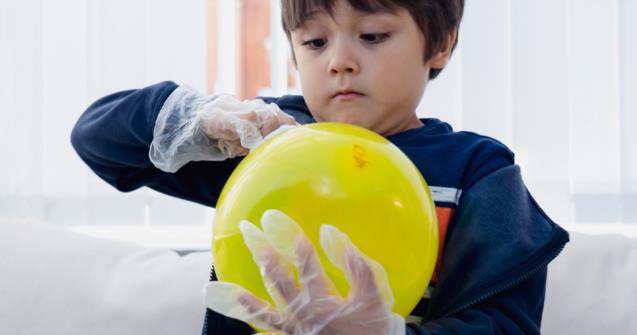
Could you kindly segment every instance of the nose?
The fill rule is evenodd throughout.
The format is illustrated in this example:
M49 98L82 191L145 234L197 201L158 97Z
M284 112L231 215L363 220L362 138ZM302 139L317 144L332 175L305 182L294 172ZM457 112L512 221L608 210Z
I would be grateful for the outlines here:
M333 41L332 46L330 62L328 68L330 75L347 74L355 74L360 71L360 67L356 57L355 46L350 42L342 38Z

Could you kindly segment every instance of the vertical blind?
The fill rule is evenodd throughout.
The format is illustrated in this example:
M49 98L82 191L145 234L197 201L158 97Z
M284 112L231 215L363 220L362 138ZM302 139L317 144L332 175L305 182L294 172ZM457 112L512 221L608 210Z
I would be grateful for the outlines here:
M513 149L531 191L546 210L557 221L582 223L637 222L635 189L637 178L637 137L632 130L637 124L637 104L635 100L637 73L637 2L632 0L607 1L591 0L547 0L525 1L487 0L468 2L460 35L461 43L445 75L431 85L421 104L422 115L435 115L448 120L458 129L466 129L493 136Z
M211 213L201 207L145 189L122 195L95 176L74 153L68 141L73 124L86 107L101 96L120 90L142 87L168 79L205 91L235 93L237 69L237 9L241 0L132 0L29 0L17 1L3 0L0 9L0 154L0 218L32 217L64 225L169 225L206 223ZM417 112L423 117L438 117L451 123L458 130L470 130L496 138L513 149L530 191L554 220L565 223L637 223L637 103L637 0L483 0L468 1L460 34L460 42L448 67L430 84ZM280 27L279 0L270 0L270 49L271 84L262 91L278 95L295 90L287 87L288 42ZM216 20L216 79L212 88L207 87L207 20ZM217 5L214 17L208 17L206 7L213 2Z
M0 111L3 120L0 124L0 145L2 156L0 167L0 218L34 218L63 225L155 225L203 223L210 217L201 206L170 198L149 190L142 190L126 194L120 193L94 175L77 156L70 145L70 132L77 118L90 103L107 94L127 89L144 87L164 80L172 80L189 85L201 91L206 92L206 13L204 0L62 0L56 1L34 0L15 1L5 0L0 7L0 49Z

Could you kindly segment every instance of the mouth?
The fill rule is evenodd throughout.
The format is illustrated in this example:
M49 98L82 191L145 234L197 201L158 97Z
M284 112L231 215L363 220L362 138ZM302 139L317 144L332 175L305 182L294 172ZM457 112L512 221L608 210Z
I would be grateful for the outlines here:
M354 100L360 98L364 96L365 95L361 93L353 90L340 90L333 95L332 98L333 99L341 101L349 101Z

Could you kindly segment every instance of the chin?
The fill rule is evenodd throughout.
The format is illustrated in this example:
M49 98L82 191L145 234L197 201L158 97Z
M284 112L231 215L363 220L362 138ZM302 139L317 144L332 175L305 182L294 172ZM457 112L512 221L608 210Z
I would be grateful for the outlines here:
M370 117L369 113L367 113L356 106L351 106L353 107L343 109L338 111L336 115L340 122L346 123L354 125L362 126L367 123L365 119Z
M369 122L368 118L371 117L370 113L365 111L366 108L362 108L359 106L351 106L347 107L339 106L325 106L319 113L315 113L315 119L319 122L333 122L344 123L369 129Z
M354 125L362 127L364 127L364 121L361 117L357 116L342 116L337 118L336 118L335 122L348 123L346 124Z

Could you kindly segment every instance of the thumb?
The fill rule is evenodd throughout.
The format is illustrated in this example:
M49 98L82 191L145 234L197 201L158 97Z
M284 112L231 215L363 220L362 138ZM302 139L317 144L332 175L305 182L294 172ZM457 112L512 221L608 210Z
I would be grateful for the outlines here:
M239 137L242 148L243 147L250 150L254 150L263 140L263 137L260 130L255 123L247 120L243 120L239 119L238 123L236 126L236 132Z
M324 224L320 228L320 243L328 259L344 273L350 285L350 291L349 296L365 295L371 297L377 296L381 300L385 307L391 310L394 303L393 295L386 272L381 264L363 254L354 244L348 236L333 225Z
M223 282L211 282L206 286L205 291L204 303L210 309L225 316L246 322L258 328L266 330L274 330L272 325L280 322L281 317L268 303L258 298L242 287L233 283Z

